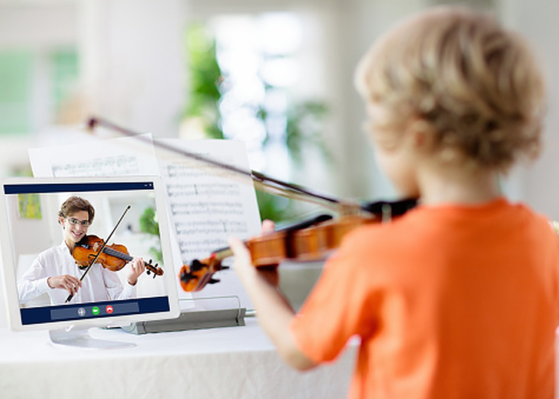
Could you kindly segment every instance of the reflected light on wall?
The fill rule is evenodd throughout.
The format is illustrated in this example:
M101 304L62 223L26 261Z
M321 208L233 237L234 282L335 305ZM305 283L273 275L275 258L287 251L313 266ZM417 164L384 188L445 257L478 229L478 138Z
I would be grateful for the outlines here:
M280 164L287 175L290 161L288 151L279 139L285 136L286 116L291 92L298 77L299 66L295 57L300 49L302 40L302 23L296 14L282 12L253 15L224 15L213 18L210 25L216 37L217 51L217 59L224 77L220 107L223 134L226 138L240 140L246 143L251 165L258 170L265 170L267 160L273 154L274 164ZM266 125L261 116L266 113Z

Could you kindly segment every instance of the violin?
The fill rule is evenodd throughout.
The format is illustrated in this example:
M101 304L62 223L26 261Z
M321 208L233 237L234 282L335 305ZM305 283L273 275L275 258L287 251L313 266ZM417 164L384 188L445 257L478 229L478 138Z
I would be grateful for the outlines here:
M416 206L416 199L406 199L395 202L380 201L361 207L367 215L346 215L334 221L331 215L323 214L280 230L245 241L255 267L264 267L275 266L285 260L300 261L310 261L321 260L325 258L340 245L345 235L354 229L366 224L382 222L401 215ZM233 255L231 249L227 247L214 251L208 258L201 260L195 260L189 265L184 265L179 273L181 287L185 292L200 291L208 284L213 284L220 281L212 277L216 273L229 267L221 265L223 260Z
M104 240L94 235L85 235L76 245L72 253L72 255L79 267L88 267L104 244ZM105 268L114 272L121 270L127 263L133 259L124 245L113 244L104 246L103 252L97 258L96 263L100 263ZM147 274L153 273L154 278L163 274L163 270L156 265L151 265L151 259L148 263L144 262Z

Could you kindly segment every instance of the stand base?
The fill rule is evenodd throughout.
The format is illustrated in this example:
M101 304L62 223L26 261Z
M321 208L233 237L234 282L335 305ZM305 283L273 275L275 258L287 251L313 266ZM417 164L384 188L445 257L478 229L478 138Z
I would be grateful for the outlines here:
M189 330L241 326L246 325L244 320L246 308L238 308L236 309L213 310L199 311L183 311L178 318L174 319L142 322L137 322L130 325L121 327L124 331L135 334L140 334Z
M85 328L71 327L67 329L53 330L49 330L49 335L52 342L56 344L78 347L84 348L105 349L114 349L134 347L136 344L128 342L112 341L96 339L90 336L88 331L90 327Z

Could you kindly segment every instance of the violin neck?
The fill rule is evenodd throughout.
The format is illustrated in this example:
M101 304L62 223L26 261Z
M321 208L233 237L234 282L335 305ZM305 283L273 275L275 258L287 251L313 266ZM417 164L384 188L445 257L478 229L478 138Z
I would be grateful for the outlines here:
M111 248L106 248L102 251L106 254L126 261L129 262L133 260L133 257L125 253L115 250ZM144 264L147 269L153 272L158 275L162 274L161 273L160 271L161 269L156 268L157 264L155 267L150 263L146 263L144 260Z
M106 248L102 251L108 255L113 256L120 259L124 260L128 262L134 259L133 258L133 257L129 255L113 249L111 248Z
M211 256L213 259L219 262L229 257L233 256L233 254L232 250L228 247L224 248L214 251Z
M328 214L320 214L320 215L312 217L308 219L286 227L280 229L275 231L276 233L284 231L288 233L291 232L307 228L332 219L333 217ZM233 256L232 250L228 247L224 247L216 250L212 253L211 257L217 261L221 261L229 257Z

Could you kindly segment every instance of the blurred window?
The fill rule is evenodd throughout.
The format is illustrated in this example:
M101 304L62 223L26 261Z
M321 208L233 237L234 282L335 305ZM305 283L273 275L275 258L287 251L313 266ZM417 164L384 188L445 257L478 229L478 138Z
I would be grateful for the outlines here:
M33 56L30 52L10 50L0 51L0 134L18 134L29 133L32 129L32 93L33 71Z
M286 139L287 114L291 101L290 97L299 76L299 64L296 57L301 48L302 36L302 23L297 14L286 12L273 12L253 15L227 15L217 16L211 19L210 25L215 35L217 60L224 78L221 88L222 97L219 106L221 118L221 128L225 138L240 140L246 143L252 165L259 170L265 169L266 158L274 157L274 162L284 165L288 169L289 157Z
M73 49L67 50L55 50L48 52L44 58L42 54L24 50L0 50L0 135L19 135L31 133L43 122L54 123L58 120L57 116L65 102L70 100L75 91L79 76L79 66L77 52ZM44 67L48 73L42 73Z
M70 100L75 93L79 77L79 69L78 56L76 50L60 50L52 53L50 57L52 86L52 99L54 106L54 114L58 113L65 102Z

